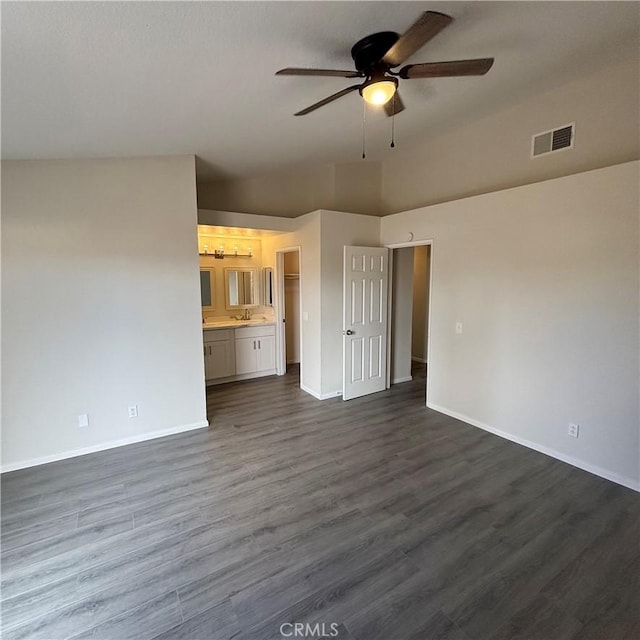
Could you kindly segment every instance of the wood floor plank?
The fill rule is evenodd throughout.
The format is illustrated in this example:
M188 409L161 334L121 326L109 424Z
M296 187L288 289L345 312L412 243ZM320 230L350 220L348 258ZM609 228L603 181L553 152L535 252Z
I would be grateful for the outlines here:
M44 523L48 521L79 513L84 509L95 509L104 504L125 496L125 489L123 484L104 487L95 487L88 497L75 496L48 504L41 505L23 512L16 513L2 518L1 535L10 534L20 529ZM96 518L95 523L107 518L104 517Z
M93 639L98 640L110 640L114 638L121 640L152 640L158 633L179 625L183 621L176 592L171 592L151 600L135 608L99 624L78 634L72 636L69 640Z
M205 610L199 614L179 623L155 637L154 640L194 640L198 639L233 640L239 638L239 630L236 616L229 600L227 599Z
M20 526L20 520L13 521L16 525L12 530L1 533L2 553L24 546L75 530L77 525L78 515L75 511L50 520L46 520L35 524L27 524Z
M68 551L49 557L35 564L17 565L9 575L3 575L2 584L2 595L4 601L23 593L45 587L50 582L71 577L76 580L79 573L112 561L124 555L135 553L140 550L189 531L216 519L201 509L161 521L145 527L135 528L88 545L79 545ZM114 579L118 581L118 574L114 573Z
M133 516L129 514L85 527L81 527L47 539L22 546L4 553L2 559L2 576L3 582L39 563L43 563L71 551L87 546L129 530L133 529Z
M415 366L413 380L375 395L344 402L339 397L321 402L301 391L295 367L285 376L215 386L206 390L210 427L2 475L2 638L96 638L281 640L280 623L336 624L337 637L349 640L486 640L635 639L640 636L640 503L638 494L424 407L425 367Z

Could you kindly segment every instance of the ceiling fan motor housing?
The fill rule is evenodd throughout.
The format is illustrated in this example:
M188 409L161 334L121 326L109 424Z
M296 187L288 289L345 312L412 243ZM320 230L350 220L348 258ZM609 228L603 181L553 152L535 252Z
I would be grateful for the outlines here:
M389 49L396 43L399 38L399 34L390 31L386 31L372 34L358 41L351 49L351 54L357 70L369 76L381 68L382 63L382 59Z

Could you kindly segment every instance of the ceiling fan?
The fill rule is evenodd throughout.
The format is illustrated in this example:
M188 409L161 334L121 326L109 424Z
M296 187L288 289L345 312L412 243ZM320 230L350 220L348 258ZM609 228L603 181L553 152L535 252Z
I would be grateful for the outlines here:
M296 116L305 115L350 93L357 90L366 102L373 105L383 105L387 116L392 116L406 109L398 93L399 79L404 79L483 75L487 73L493 64L494 58L449 61L407 65L396 71L392 70L407 59L453 21L453 17L437 12L427 11L402 35L389 31L375 33L360 40L351 48L351 55L355 64L355 71L346 70L287 68L278 71L275 75L314 76L323 76L353 78L366 78L362 84L354 84L296 113Z

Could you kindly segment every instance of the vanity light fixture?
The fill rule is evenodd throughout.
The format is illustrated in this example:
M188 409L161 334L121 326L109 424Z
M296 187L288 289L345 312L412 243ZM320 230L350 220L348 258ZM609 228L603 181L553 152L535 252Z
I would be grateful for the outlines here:
M238 247L236 244L233 248L233 253L225 253L224 245L220 245L217 249L215 249L213 254L208 252L208 246L205 244L203 253L199 253L200 256L211 256L216 259L233 258L252 258L253 256L252 248L248 246L247 253L243 254L238 252Z

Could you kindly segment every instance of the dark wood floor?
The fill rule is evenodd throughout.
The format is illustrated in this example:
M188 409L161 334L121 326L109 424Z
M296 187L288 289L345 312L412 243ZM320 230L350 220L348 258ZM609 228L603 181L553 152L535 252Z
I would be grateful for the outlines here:
M213 427L4 475L2 479L2 638L111 638L216 640L281 638L282 623L324 623L326 636L361 640L578 639L619 640L640 638L639 544L640 514L638 494L424 408L424 375L377 395L344 403L339 398L320 402L297 389L296 371L281 378L267 378L209 388L208 402ZM320 638L321 627L310 627L306 637Z

